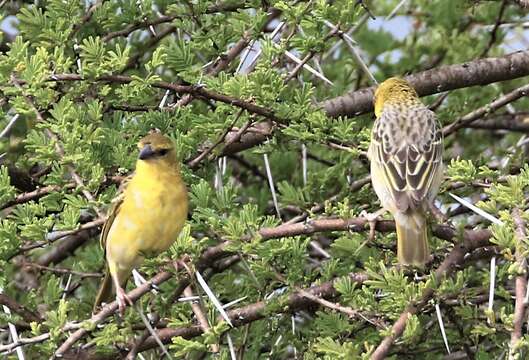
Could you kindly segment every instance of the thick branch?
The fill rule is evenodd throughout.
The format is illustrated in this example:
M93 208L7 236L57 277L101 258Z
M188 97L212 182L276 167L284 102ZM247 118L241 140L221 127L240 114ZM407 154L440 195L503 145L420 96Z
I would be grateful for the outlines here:
M5 294L0 293L0 305L4 305L8 307L11 311L21 316L21 318L28 323L35 322L42 322L42 319L39 314L32 311L28 309L22 305L16 302L16 301Z
M443 66L404 77L414 86L420 96L424 96L456 89L478 85L485 85L495 82L509 80L529 75L529 51L521 51L501 57L480 59L461 64ZM373 94L375 87L370 87L348 93L344 95L319 103L330 117L346 116L353 116L371 111L373 106Z
M251 126L243 132L236 130L232 130L226 135L225 146L222 151L221 155L232 155L244 150L258 145L266 141L272 134L274 127L272 123L268 121L264 122L261 122Z
M529 133L529 123L524 122L523 119L525 117L519 116L514 115L512 116L507 116L499 118L496 120L487 120L485 119L476 121L464 127L475 129L494 130L500 130L511 131L516 132Z

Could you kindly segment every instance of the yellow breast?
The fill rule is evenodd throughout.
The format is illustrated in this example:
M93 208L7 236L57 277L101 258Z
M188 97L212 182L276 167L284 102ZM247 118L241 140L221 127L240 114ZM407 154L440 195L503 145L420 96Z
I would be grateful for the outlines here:
M111 258L118 263L120 267L137 266L145 256L153 256L168 249L176 239L184 224L187 217L188 207L187 193L178 171L154 171L157 169L136 169L138 171L129 184L124 194L124 200L108 234L107 243L107 251Z

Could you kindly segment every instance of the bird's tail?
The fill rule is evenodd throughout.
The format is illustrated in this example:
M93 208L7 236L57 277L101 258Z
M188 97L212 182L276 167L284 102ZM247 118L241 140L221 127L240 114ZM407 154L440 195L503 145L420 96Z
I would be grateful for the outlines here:
M397 255L399 263L405 265L423 266L428 261L430 256L427 237L426 221L424 213L419 209L395 214L395 219L398 243L397 250Z
M97 309L103 302L108 303L113 300L113 292L114 294L112 279L108 270L108 268L106 271L98 292L96 298L93 308L93 312L95 313Z

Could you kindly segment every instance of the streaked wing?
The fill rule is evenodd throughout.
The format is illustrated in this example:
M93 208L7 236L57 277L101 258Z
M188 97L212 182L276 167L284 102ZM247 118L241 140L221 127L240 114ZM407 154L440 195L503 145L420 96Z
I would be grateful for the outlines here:
M383 171L385 185L394 202L395 207L402 211L419 206L424 200L429 198L433 182L436 177L441 166L443 145L442 144L442 135L436 122L435 113L422 106L417 108L407 109L394 109L385 110L377 120L372 134L370 154L372 161L376 161Z
M100 245L102 249L106 251L106 243L109 232L116 217L119 212L122 203L124 199L124 192L133 175L132 174L123 179L119 188L117 196L112 201L110 209L109 209L107 218L104 224L103 224L100 236Z

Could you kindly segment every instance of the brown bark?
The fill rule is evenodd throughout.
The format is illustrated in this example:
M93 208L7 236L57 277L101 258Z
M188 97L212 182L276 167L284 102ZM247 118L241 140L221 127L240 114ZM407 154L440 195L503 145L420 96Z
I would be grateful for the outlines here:
M448 65L410 75L405 77L413 86L421 97L450 90L479 85L486 85L495 82L509 80L529 75L529 51L521 51L501 57L480 59L461 64ZM373 107L373 95L375 86L354 91L338 97L324 101L320 105L330 117L347 116L354 116L371 111Z

